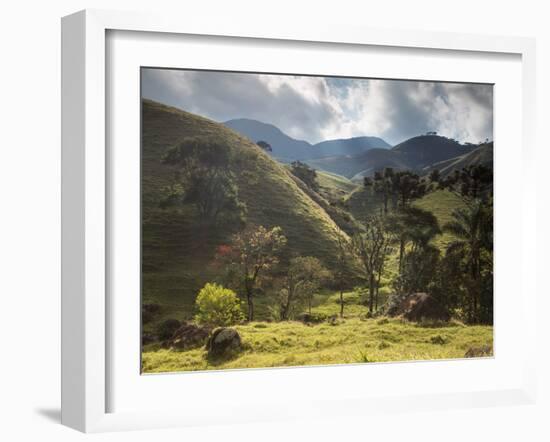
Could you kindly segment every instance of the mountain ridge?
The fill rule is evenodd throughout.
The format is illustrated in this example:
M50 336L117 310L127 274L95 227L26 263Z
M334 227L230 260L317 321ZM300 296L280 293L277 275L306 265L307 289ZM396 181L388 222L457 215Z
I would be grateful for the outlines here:
M298 140L291 137L285 133L275 125L248 118L240 118L226 121L222 124L249 138L252 142L265 141L269 143L273 149L272 155L279 160L285 162L291 162L297 160L303 161L339 155L354 155L362 153L374 148L390 148L391 146L381 138L372 136L359 136L355 137L326 140L315 144L312 144L304 140Z

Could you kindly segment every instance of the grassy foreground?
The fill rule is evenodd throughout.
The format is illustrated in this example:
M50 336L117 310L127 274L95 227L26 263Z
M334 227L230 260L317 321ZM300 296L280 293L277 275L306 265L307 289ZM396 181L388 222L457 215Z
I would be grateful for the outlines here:
M334 324L327 322L316 325L307 325L297 321L274 322L256 322L235 326L242 338L244 350L232 358L220 361L208 360L206 350L202 348L185 351L161 349L157 344L144 347L142 362L143 373L152 373L182 371L230 369L378 362L463 358L469 348L493 344L493 326L466 326L457 322L445 324L417 324L398 319L384 318L365 319L364 312L355 293L348 293L347 314L343 320L337 319ZM332 313L336 308L335 295L331 295L313 309L316 313Z

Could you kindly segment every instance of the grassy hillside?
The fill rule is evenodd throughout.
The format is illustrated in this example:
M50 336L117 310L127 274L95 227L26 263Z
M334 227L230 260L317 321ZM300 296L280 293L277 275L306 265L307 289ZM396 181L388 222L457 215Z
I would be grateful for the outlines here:
M235 173L240 200L247 205L247 222L268 227L279 225L289 240L287 255L294 253L319 257L329 268L336 251L336 237L342 234L335 223L324 210L303 191L285 167L274 160L249 140L224 126L204 118L144 99L142 106L143 137L142 154L142 205L143 213L142 230L143 302L161 304L159 319L167 315L183 320L192 313L192 305L199 288L215 277L215 271L210 266L217 246L226 242L231 232L222 228L205 231L197 227L196 216L193 206L185 206L179 209L160 209L161 189L172 181L172 171L160 162L163 152L186 137L207 135L223 139L232 153L232 159L227 166Z
M324 171L317 171L317 178L320 188L320 193L328 199L334 201L346 196L357 188L359 186L344 176Z

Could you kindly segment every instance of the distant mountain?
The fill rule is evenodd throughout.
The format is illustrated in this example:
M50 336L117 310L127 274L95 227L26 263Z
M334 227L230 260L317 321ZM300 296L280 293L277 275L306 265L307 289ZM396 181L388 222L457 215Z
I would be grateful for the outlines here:
M273 150L271 155L283 162L290 162L296 160L301 160L312 157L313 153L313 146L309 143L305 141L292 138L273 125L250 119L236 119L227 121L223 124L231 129L248 138L255 143L261 140L269 143Z
M224 122L224 125L247 137L253 142L257 142L261 140L268 142L271 146L273 150L272 155L279 160L285 162L290 162L295 160L299 160L303 161L313 159L345 155L357 155L374 148L390 148L390 145L380 138L376 137L363 136L346 139L327 140L314 145L302 140L297 140L287 135L275 126L252 119L235 119Z
M392 146L379 137L362 136L345 139L340 139L323 141L314 145L314 149L318 150L315 152L316 158L320 158L345 155L350 156L358 155L374 148L388 149Z
M455 140L440 136L434 135L423 135L408 139L392 148L393 151L404 153L409 157L409 166L414 169L424 167L431 164L451 158L460 156L471 152L474 147L463 145Z
M339 174L355 180L360 179L365 176L372 176L374 172L389 167L399 170L409 169L419 171L431 164L459 157L470 153L474 147L463 145L451 139L435 135L424 135L409 139L388 150L384 149L372 149L359 155L351 156L342 156L309 160L308 164L315 168Z

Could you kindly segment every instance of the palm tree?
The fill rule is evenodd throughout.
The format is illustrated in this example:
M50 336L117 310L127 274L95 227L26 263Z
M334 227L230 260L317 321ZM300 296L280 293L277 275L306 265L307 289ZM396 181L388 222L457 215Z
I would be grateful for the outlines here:
M464 259L469 277L471 278L472 284L470 292L470 306L469 319L471 322L478 319L478 312L480 296L480 288L482 265L482 254L483 250L492 250L492 211L479 200L474 200L467 208L463 208L453 211L452 215L454 219L443 227L445 231L450 233L456 238L447 245L446 253L460 256Z

